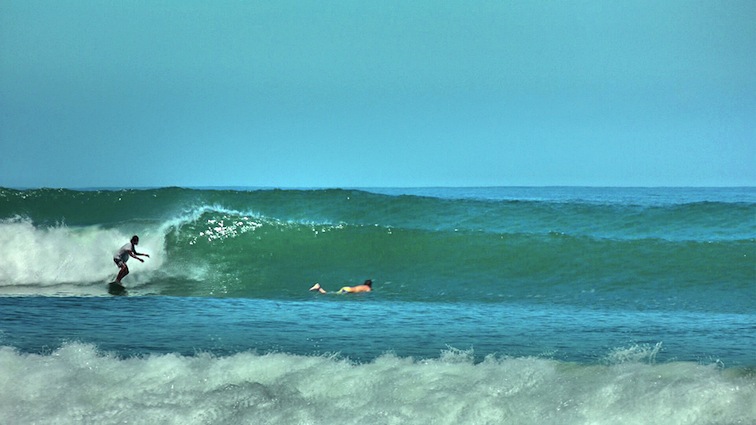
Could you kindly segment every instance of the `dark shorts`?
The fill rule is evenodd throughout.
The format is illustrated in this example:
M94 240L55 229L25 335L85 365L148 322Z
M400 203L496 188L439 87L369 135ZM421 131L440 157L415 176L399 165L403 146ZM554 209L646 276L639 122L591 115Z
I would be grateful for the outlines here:
M113 259L116 265L120 268L122 268L126 266L126 263L119 258L115 258Z

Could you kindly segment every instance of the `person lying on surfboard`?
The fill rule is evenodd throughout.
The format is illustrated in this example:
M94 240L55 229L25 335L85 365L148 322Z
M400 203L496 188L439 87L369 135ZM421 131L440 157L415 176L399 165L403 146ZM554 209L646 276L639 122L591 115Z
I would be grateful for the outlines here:
M131 256L141 262L145 261L138 257L139 256L149 257L149 255L144 253L138 253L136 250L136 246L139 241L139 237L135 235L131 238L130 242L122 246L115 254L113 259L115 263L120 269L115 282L120 285L123 278L130 273L126 263Z
M342 287L339 291L335 292L339 294L349 293L353 293L368 292L372 291L372 282L369 278L361 285L352 286L348 286ZM310 288L310 291L317 291L322 294L328 293L321 286L318 282L315 285Z

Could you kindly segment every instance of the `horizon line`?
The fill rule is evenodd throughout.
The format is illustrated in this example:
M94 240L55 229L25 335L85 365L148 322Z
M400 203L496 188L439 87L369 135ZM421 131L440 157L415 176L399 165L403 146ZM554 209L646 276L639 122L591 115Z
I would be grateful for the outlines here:
M97 190L147 190L176 188L180 189L201 190L327 190L331 189L352 190L387 189L483 189L506 188L591 188L599 189L756 189L756 185L715 185L693 186L658 185L649 186L637 185L465 185L457 186L435 185L407 186L276 186L234 185L177 185L155 186L79 186L75 187L55 186L0 186L0 188L16 190L38 190L42 189L61 190L80 190L84 191Z

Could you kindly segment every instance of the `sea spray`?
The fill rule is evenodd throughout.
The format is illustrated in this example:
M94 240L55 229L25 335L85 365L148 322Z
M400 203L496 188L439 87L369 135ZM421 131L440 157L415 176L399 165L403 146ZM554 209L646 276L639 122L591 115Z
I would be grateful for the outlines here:
M81 285L86 286L94 282L101 282L115 276L117 269L112 260L117 249L131 238L129 234L114 228L106 228L96 225L70 227L64 224L37 227L29 219L13 218L0 221L0 245L7 247L0 273L0 287L9 288L16 287L37 287L41 289L65 285L72 286ZM157 239L152 237L154 232L148 232L141 237L145 242L140 246L140 250L151 253L151 258L142 268L149 273L160 269L165 259L161 237Z

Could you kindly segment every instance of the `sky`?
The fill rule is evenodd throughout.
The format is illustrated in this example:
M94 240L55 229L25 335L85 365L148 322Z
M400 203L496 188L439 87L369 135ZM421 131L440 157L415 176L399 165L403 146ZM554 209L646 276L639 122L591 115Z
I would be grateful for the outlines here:
M209 186L290 187L555 186L756 186L756 1L649 1L449 1L443 0L327 1L260 1L130 0L116 1L0 0L0 186L34 188Z

